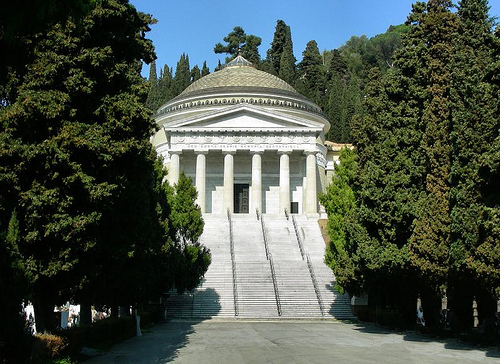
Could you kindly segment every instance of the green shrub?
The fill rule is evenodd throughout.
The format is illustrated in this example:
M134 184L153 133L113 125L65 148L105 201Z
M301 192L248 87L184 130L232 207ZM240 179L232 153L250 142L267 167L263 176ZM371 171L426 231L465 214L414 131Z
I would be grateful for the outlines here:
M108 318L94 322L93 324L79 327L74 327L64 330L59 331L58 334L65 338L68 344L68 352L73 355L79 353L83 347L90 347L102 349L110 346L125 339L132 337L136 334L135 319L132 317L122 317L120 318Z

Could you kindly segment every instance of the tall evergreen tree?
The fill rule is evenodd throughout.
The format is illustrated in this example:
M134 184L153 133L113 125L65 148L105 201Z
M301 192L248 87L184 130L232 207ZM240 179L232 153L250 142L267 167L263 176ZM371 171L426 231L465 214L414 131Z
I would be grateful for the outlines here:
M190 85L191 81L191 72L189 62L189 56L183 53L177 63L175 74L173 78L173 82L172 87L174 97L180 94L186 88Z
M280 76L281 64L284 63L284 67L288 70L292 69L291 64L294 66L296 61L293 55L293 46L290 28L283 20L278 20L276 24L275 30L271 47L267 52L266 61L270 63L270 67L269 72ZM282 54L287 53L285 56Z
M332 78L343 79L347 77L348 71L348 67L347 62L343 54L337 49L332 51L332 58L331 58L328 70L328 79L331 80Z
M450 157L451 149L449 135L451 128L450 93L451 77L449 61L453 54L452 41L456 34L458 22L456 14L451 12L452 3L446 0L434 0L425 5L418 2L408 20L414 25L409 31L407 40L413 45L418 44L421 51L418 60L420 64L416 76L420 73L423 77L426 99L423 105L421 121L424 127L421 147L425 155L426 177L425 193L421 195L418 203L414 231L409 248L412 265L418 273L424 285L439 298L440 294L445 294L448 278L450 238L450 186L449 181L451 164ZM434 309L439 309L438 305L432 305Z
M358 280L356 274L357 267L356 256L356 247L352 239L347 239L348 229L347 224L352 223L356 204L354 192L352 187L357 171L356 152L347 148L341 149L339 160L340 164L335 164L335 173L332 180L328 186L326 193L320 195L320 201L325 208L328 215L327 229L331 240L326 248L325 259L325 263L332 269L336 279L336 288L342 292L346 289L350 292L356 292Z
M278 74L280 78L290 84L294 84L296 77L296 59L293 53L293 45L291 36L290 27L287 26L286 30L286 34L285 43L281 55Z
M172 69L168 65L164 65L163 71L161 73L158 83L159 95L154 109L156 109L163 104L175 97L174 90L174 82Z
M141 165L149 165L151 146L147 140L155 126L144 106L146 87L140 74L141 60L152 61L153 49L151 42L144 38L144 33L149 29L150 17L137 11L125 1L99 2L78 27L71 19L57 24L32 40L36 51L24 77L11 86L15 96L14 103L0 110L7 137L2 148L18 156L22 164L10 166L18 181L16 201L19 224L19 253L24 260L27 271L33 278L33 290L38 330L52 329L51 315L55 303L67 300L86 280L81 274L84 269L91 271L89 257L108 242L102 238L100 226L106 213L116 213L115 207L123 194L130 186L127 180L136 173L130 168L132 160ZM114 247L127 251L133 243L137 243L136 251L142 248L140 243L126 239ZM117 224L109 227L118 230Z
M206 61L204 61L202 67L201 73L201 77L202 77L206 76L210 74L210 71L207 65Z
M150 110L155 111L159 104L160 92L159 81L157 76L156 63L157 61L153 60L150 65L150 69L148 81L149 81L149 86L148 95L146 101L146 105Z
M422 136L419 117L419 102L413 95L422 95L422 88L411 76L406 64L401 63L401 69L396 69L383 76L377 68L370 70L370 80L366 88L365 113L355 116L351 130L357 152L359 170L353 183L356 199L356 208L353 214L353 222L347 226L348 232L346 236L348 244L356 247L354 258L358 261L357 289L369 293L371 307L390 307L401 314L401 324L409 322L413 317L417 292L416 281L409 265L408 243L412 233L412 225L416 215L416 203L424 184L423 154L419 146Z
M175 262L176 275L175 276L175 285L179 293L194 289L199 283L210 264L210 251L200 244L199 239L203 230L204 223L200 208L195 202L197 195L197 189L192 185L192 180L181 173L178 183L174 187L174 193L169 194L172 212L170 222L177 235L176 241L177 248L173 252L172 260Z
M0 242L8 241L12 248L8 255L16 259L30 280L38 331L52 330L53 306L74 298L86 306L95 302L110 304L136 304L155 297L175 279L175 271L169 256L175 253L176 230L168 227L169 206L161 192L164 174L149 139L156 126L145 106L147 86L140 74L142 61L151 62L154 56L152 44L144 36L153 20L148 15L139 13L125 0L99 1L79 26L69 19L50 26L44 33L30 39L35 50L22 78L10 77L11 102L0 109L1 130L0 179L11 187L0 191L1 198L7 202L2 208L9 209L14 233L5 237L2 230ZM197 269L195 277L182 278L197 282L203 269ZM206 260L206 252L200 247L197 259ZM2 245L0 253L2 259L6 256Z
M191 82L194 82L201 78L201 72L198 66L199 65L195 65L191 70Z
M322 62L322 60L316 41L313 40L308 42L305 49L302 54L304 59L297 65L298 71L297 88L302 93L322 107L323 101L322 97L325 90L325 71Z
M260 65L260 55L258 49L261 43L261 38L254 35L247 35L241 26L236 26L223 40L228 44L222 45L221 43L217 43L214 48L214 52L217 54L225 53L231 55L226 58L226 63L234 59L241 51L241 55L256 66Z
M486 316L494 312L496 303L492 300L500 286L500 253L499 236L491 228L500 222L494 217L499 205L498 198L491 199L492 195L487 186L491 183L489 168L484 168L484 161L490 158L490 151L498 147L498 131L500 123L498 118L500 86L495 84L492 78L495 73L495 53L499 52L499 43L491 31L493 24L488 15L488 2L484 0L464 0L459 3L458 14L460 19L458 33L454 40L455 51L452 60L452 106L453 126L451 134L452 148L451 190L451 229L452 245L450 253L453 291L457 302L464 302L463 317L471 317L470 306L464 303L471 301L473 296L477 296L481 315ZM470 288L465 292L461 288L464 282L468 282ZM485 302L484 296L490 296L490 302ZM489 170L486 174L481 172Z
M253 65L258 66L260 65L261 58L259 53L258 48L261 44L262 40L261 38L254 35L247 35L245 40L245 44L241 47L241 55L253 64Z

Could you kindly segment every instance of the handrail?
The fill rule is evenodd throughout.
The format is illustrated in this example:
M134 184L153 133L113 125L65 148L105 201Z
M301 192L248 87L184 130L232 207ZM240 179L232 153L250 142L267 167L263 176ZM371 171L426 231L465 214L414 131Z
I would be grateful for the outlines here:
M304 252L302 239L300 236L299 229L295 218L293 214L292 216L292 220L295 232L296 233L296 237L299 248L301 255L303 261L304 259Z
M235 316L239 316L238 302L238 298L236 282L237 280L236 271L236 267L234 251L234 247L233 232L231 216L229 209L227 209L227 213L229 225L230 243L230 250L232 267L233 283L233 294L234 304Z
M270 254L268 243L264 221L262 214L260 219L262 230L264 245L265 245L266 259L269 261L271 273L275 295L276 302L277 306L278 314L280 316L282 315L280 298L278 288L275 271L271 253Z
M256 215L258 221L260 217L260 216L258 207L257 209L256 207Z
M315 291L319 305L322 317L323 315L324 317L324 308L323 306L321 294L319 290L315 274L310 258L309 254L307 254L307 263Z
M263 238L264 245L265 247L266 259L269 260L269 254L270 256L269 250L267 238L264 222L263 216L262 215L260 219L261 223Z
M268 257L270 265L271 273L273 284L275 295L277 307L278 315L281 316L282 314L281 304L280 299L276 277L275 272L274 265L271 253L269 253L269 257Z

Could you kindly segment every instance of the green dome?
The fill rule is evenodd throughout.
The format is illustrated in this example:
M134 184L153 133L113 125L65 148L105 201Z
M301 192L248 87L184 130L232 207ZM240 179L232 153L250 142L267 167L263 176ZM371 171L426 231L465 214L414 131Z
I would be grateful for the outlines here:
M234 91L243 90L247 91L268 92L283 94L293 94L293 96L303 98L303 96L296 92L294 88L280 78L266 72L258 70L253 67L251 63L239 55L234 60L230 62L222 69L214 73L208 75L196 81L186 88L176 99L207 93L216 93L217 89Z

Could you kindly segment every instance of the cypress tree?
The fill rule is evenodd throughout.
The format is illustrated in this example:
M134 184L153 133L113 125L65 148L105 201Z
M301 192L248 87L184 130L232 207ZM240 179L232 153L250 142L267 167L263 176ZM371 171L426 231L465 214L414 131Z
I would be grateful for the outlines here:
M294 84L296 77L295 73L296 63L296 59L293 53L293 45L290 31L290 27L287 26L286 30L286 34L285 43L281 54L278 74L280 78L290 84Z
M215 69L214 68L214 72L216 72L222 69L223 67L220 60L218 60L218 63Z
M45 32L31 39L35 50L32 61L27 65L25 75L17 80L15 98L11 105L0 109L0 119L10 135L3 146L8 153L2 154L1 166L10 162L2 157L11 153L23 161L21 165L10 164L10 170L16 174L18 235L17 242L18 250L27 272L31 276L38 331L53 329L51 317L54 305L65 302L93 280L93 275L101 269L96 258L112 244L114 252L106 258L131 260L144 249L161 252L161 227L153 224L140 239L135 240L136 234L132 234L135 224L122 226L114 218L120 214L119 204L134 180L147 187L149 177L135 171L132 166L142 166L141 171L150 168L153 163L149 138L154 128L150 113L144 106L147 89L140 74L141 60L152 61L154 55L152 43L143 37L152 21L150 17L136 11L134 7L121 1L111 0L107 2L99 2L78 27L70 18L47 28ZM156 215L151 216L150 206L146 200L141 203L133 201L136 219L150 218L158 222ZM110 241L103 236L126 230L130 233L121 239Z
M201 72L198 66L196 64L191 70L191 82L194 82L201 78Z
M412 233L411 227L416 215L416 202L423 187L423 158L418 146L423 134L420 129L419 108L413 95L421 95L421 88L415 80L405 74L407 70L405 64L401 64L402 68L394 70L383 76L377 68L372 69L369 74L370 78L366 88L365 113L357 115L353 120L351 131L357 150L359 170L353 183L356 199L356 208L353 214L353 222L347 226L346 240L355 247L358 276L358 290L369 293L371 307L389 307L401 313L401 324L408 323L412 320L417 291L416 282L409 266L408 243Z
M148 81L149 81L149 86L148 95L146 101L146 105L150 110L155 111L158 106L159 102L160 94L159 83L157 75L156 66L156 62L157 61L153 60L150 65L150 69Z
M353 222L353 214L355 210L355 196L352 186L358 171L355 151L345 148L340 151L339 164L335 164L335 173L331 182L328 186L325 194L321 194L319 198L328 215L327 229L331 240L326 248L325 263L333 270L336 280L336 288L340 291L348 290L351 293L357 293L358 278L356 272L357 268L356 255L356 247L352 239L348 239L348 230L347 225Z
M453 54L452 42L457 30L457 16L450 11L452 4L446 0L432 0L424 7L416 7L408 19L416 23L408 33L408 40L421 46L418 60L420 64L416 75L421 77L425 88L426 98L422 108L421 120L423 128L421 148L425 155L426 179L425 192L421 194L417 207L417 216L409 248L412 266L418 273L428 300L428 309L439 309L439 305L432 303L434 299L438 302L441 295L446 294L448 275L450 239L450 185L449 181L451 164L450 156L451 150L449 135L451 126L450 94L451 76L449 61Z
M317 44L315 40L311 40L307 44L305 49L302 53L303 57L302 61L298 63L298 75L297 86L298 90L313 101L322 106L323 102L322 98L325 88L325 75L324 68L322 64L321 57Z
M201 77L202 77L206 76L210 74L210 71L207 65L206 61L204 61L202 67L201 73Z
M158 82L159 95L157 101L156 108L167 102L175 96L174 92L172 68L171 69L168 65L164 65L163 71L161 73L160 78Z
M189 56L183 53L177 63L175 74L173 78L172 88L174 97L180 94L186 88L190 85L191 81L191 74L189 62Z
M330 80L328 90L328 98L327 111L331 126L326 139L339 143L343 141L343 133L345 121L345 113L346 107L345 102L346 100L347 86L344 79L340 78L336 75Z
M332 56L329 67L328 71L328 75L329 79L335 78L340 79L346 78L348 71L348 66L344 56L342 54L337 48L332 51Z
M484 0L464 0L459 3L458 13L460 20L458 33L455 39L455 53L452 59L452 75L453 127L451 135L452 145L451 196L451 225L452 247L450 254L453 290L459 308L463 316L471 318L470 302L474 296L478 296L479 311L484 317L495 312L496 304L493 299L500 284L500 256L499 235L490 228L499 222L495 215L498 210L498 198L492 198L493 194L485 187L491 183L491 178L495 173L495 169L484 168L485 159L491 161L489 152L498 147L498 131L499 89L492 79L495 72L495 50L498 55L499 45L491 31L493 24L488 15L488 2ZM465 293L462 288L464 282L468 282L470 287Z
M277 75L279 74L282 55L284 51L285 45L289 39L291 43L290 31L289 28L283 20L277 20L273 40L271 44L271 48L267 52L266 61L270 63L270 72Z

